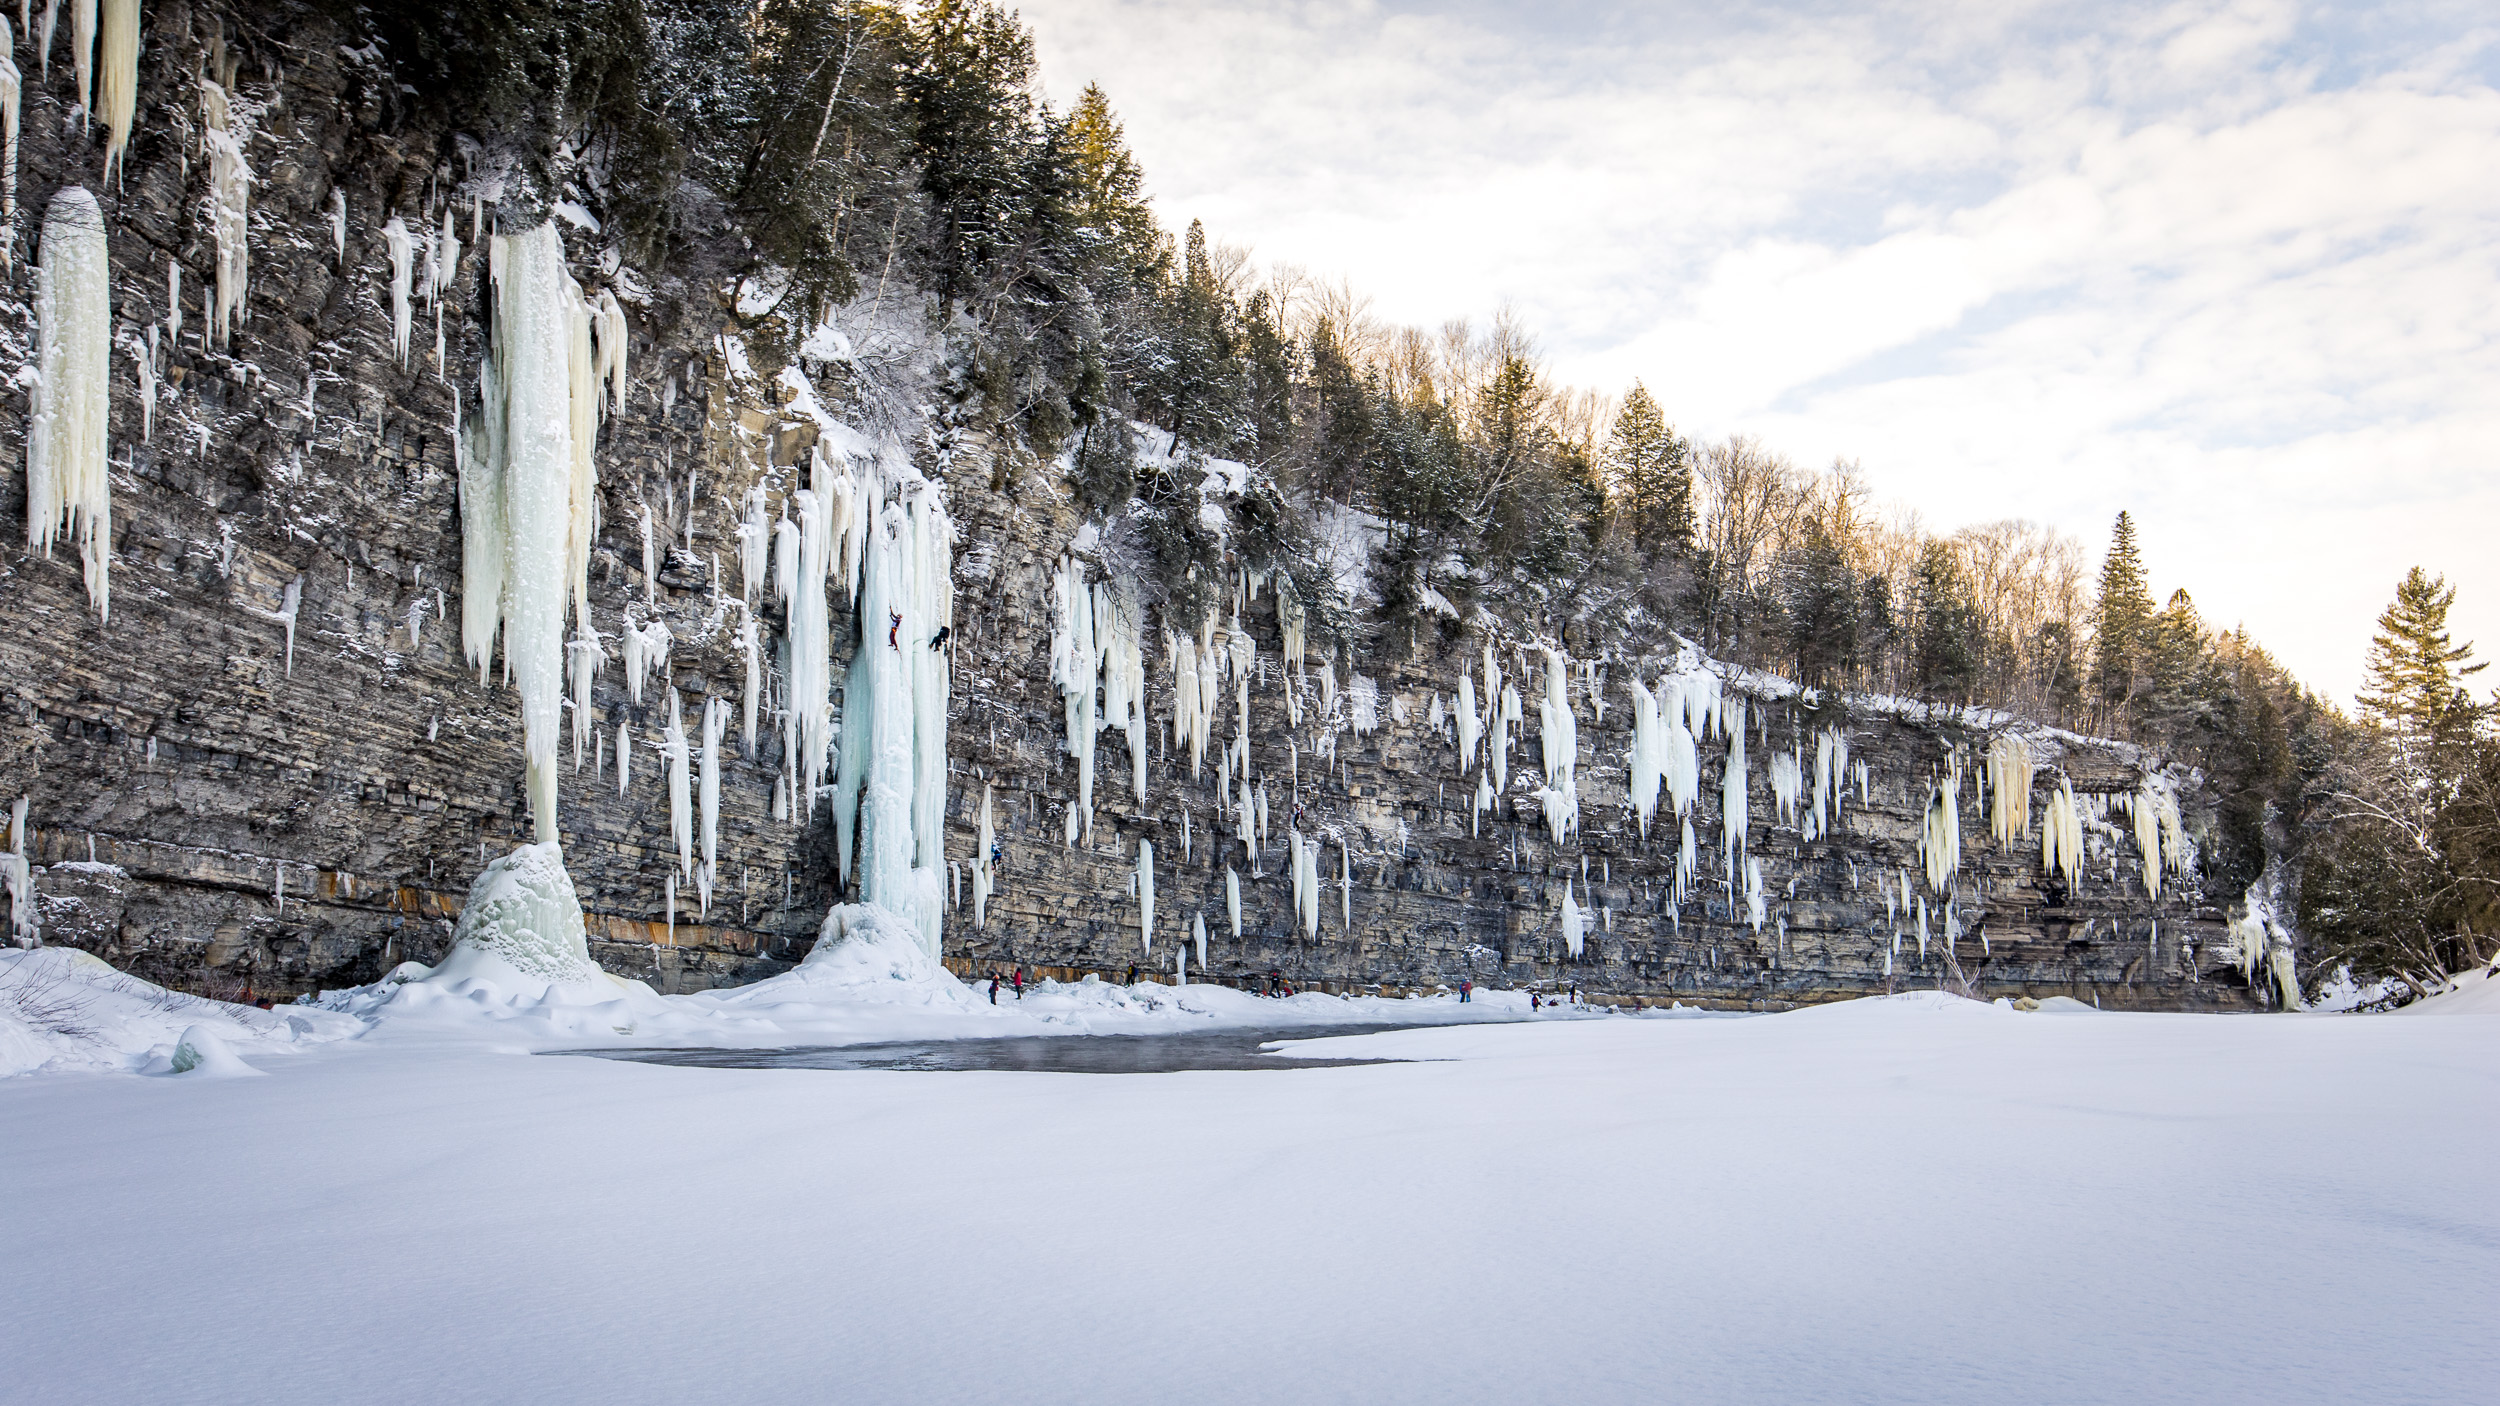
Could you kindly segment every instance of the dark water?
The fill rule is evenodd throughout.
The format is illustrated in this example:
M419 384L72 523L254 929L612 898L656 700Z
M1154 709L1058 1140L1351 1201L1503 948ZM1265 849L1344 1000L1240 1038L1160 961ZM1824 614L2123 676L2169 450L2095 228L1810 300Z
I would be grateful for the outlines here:
M1099 1074L1144 1074L1207 1070L1287 1070L1410 1062L1375 1058L1302 1058L1263 1053L1261 1047L1281 1041L1360 1035L1417 1027L1398 1024L1354 1024L1279 1028L1242 1028L1169 1034L1051 1036L890 1042L869 1044L746 1049L714 1048L634 1048L550 1052L685 1067L750 1069L779 1068L844 1070L1003 1071Z

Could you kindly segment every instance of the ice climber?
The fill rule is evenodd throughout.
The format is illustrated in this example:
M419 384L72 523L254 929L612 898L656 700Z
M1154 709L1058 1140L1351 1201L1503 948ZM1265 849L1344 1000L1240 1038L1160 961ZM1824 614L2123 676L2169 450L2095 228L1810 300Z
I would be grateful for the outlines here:
M890 612L889 645L899 651L899 628L902 618L899 613Z

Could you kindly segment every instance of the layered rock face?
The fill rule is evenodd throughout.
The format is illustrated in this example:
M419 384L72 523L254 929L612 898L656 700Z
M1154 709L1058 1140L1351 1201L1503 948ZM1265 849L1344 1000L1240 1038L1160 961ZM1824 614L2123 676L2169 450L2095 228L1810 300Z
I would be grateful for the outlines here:
M977 927L963 878L943 948L958 969L1167 974L1194 925L1190 978L1341 986L1540 985L1634 998L1776 1006L1917 985L2171 1008L2249 1007L2218 908L2189 868L2149 897L2129 820L2088 803L2141 790L2148 761L2122 746L2021 728L2040 767L2027 838L1994 848L1974 788L1988 739L2010 724L1862 700L1818 705L1773 678L1734 677L1726 690L1747 700L1747 854L1763 874L1757 926L1719 807L1727 742L1700 744L1694 888L1673 902L1680 824L1668 801L1644 838L1629 799L1632 693L1673 661L1674 640L1571 665L1579 828L1558 842L1544 821L1543 652L1487 616L1410 651L1356 620L1340 657L1289 667L1273 592L1236 591L1251 639L1249 767L1269 806L1265 838L1245 847L1218 754L1238 733L1237 684L1226 678L1202 764L1172 746L1171 623L1146 612L1147 792L1135 796L1125 733L1099 734L1091 822L1068 840L1078 781L1052 667L1052 584L1064 556L1091 563L1090 540L1054 470L926 419L948 350L913 304L850 310L852 336L802 347L703 262L639 276L597 224L596 190L521 193L492 159L419 131L385 131L382 74L312 13L289 14L289 47L222 43L209 16L175 3L148 7L137 128L114 180L61 64L42 82L30 53L2 354L32 362L34 229L57 188L83 185L102 202L112 266L112 615L98 620L73 551L0 553L0 804L25 794L41 932L174 987L285 997L438 957L478 870L530 838L517 697L464 662L454 390L476 389L487 283L479 236L559 209L574 275L624 302L633 339L625 406L599 433L601 516L589 600L610 652L592 693L596 743L560 779L560 836L598 961L670 991L752 980L795 961L842 888L829 818L774 819L775 781L785 773L774 670L754 748L723 747L717 881L707 913L680 872L657 746L673 685L686 705L741 697L739 522L752 487L778 513L831 420L901 439L947 489L957 532L949 858L969 865L985 787L998 836L995 890ZM219 256L200 73L217 78L251 182L248 292L223 346L208 316ZM1529 704L1510 732L1507 785L1481 813L1447 713L1487 643ZM1824 728L1866 766L1821 835L1782 813L1769 758L1797 748L1808 789ZM406 359L396 350L392 216L432 250L448 215L463 248L437 306L418 293ZM2085 876L2071 892L2043 882L2038 831L2054 768L2087 799ZM1959 772L1962 864L1934 887L1919 847L1933 785ZM667 670L630 698L616 639L626 623L668 626ZM1318 844L1316 931L1289 896L1293 834ZM24 463L24 377L0 420L0 459ZM888 641L833 607L836 660ZM1138 842L1152 842L1155 930L1139 932ZM22 481L0 492L0 540L27 541ZM2171 775L2191 837L2207 819L2194 776ZM769 602L758 609L769 667L787 622ZM1579 955L1566 940L1565 893L1585 915ZM1238 882L1241 936L1232 934L1226 866ZM620 785L618 728L635 751ZM1359 523L1343 548L1359 580Z

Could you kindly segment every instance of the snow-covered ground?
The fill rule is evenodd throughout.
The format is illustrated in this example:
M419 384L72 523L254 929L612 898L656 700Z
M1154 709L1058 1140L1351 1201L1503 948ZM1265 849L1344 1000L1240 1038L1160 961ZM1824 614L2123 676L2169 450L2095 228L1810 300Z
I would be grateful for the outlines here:
M265 1078L155 1075L152 1053L0 1081L0 1259L14 1293L0 1348L0 1402L850 1402L2457 1401L2487 1399L2500 1375L2500 1207L2489 1178L2500 1161L2500 1022L2487 1017L2190 1017L2009 1010L1925 994L1742 1020L1581 1018L1405 1030L1295 1048L1416 1060L1376 1066L1132 1076L694 1069L522 1053L547 1042L522 1018L387 1010L360 1036L344 1012L254 1012L223 1039ZM877 1035L1200 1026L1221 1019L1367 1019L1374 1010L1193 992L1045 991L1001 1015L876 969L815 974L837 996L805 1020L792 983L746 1017ZM123 992L120 1030L209 1016Z

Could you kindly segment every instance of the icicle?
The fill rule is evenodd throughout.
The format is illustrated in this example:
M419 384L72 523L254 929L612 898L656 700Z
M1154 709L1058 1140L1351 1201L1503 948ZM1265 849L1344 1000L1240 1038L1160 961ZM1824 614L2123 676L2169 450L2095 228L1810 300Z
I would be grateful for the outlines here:
M1954 874L1958 871L1960 856L1958 809L1958 775L1957 771L1951 774L1947 782L1933 787L1924 813L1920 846L1929 889L1940 894L1948 892Z
M664 622L654 620L640 626L628 622L622 628L625 680L630 701L639 704L646 681L655 674L665 677L674 637Z
M2070 894L2078 892L2085 853L2080 817L2069 778L2061 775L2049 801L2042 829L2042 871L2061 874Z
M593 684L606 657L602 641L596 630L585 630L569 643L567 659L571 682L573 766L576 773L594 730L591 704Z
M1769 761L1768 777L1775 800L1778 817L1784 822L1795 823L1797 818L1797 804L1803 789L1803 777L1801 759L1795 751L1773 753Z
M668 720L662 734L672 833L680 860L680 872L690 875L694 864L694 842L691 770L691 747L681 719L679 694L675 687L667 689L669 703Z
M334 254L341 268L343 268L348 226L347 199L343 186L333 188L330 215L330 226L334 244Z
M383 231L391 266L391 294L393 347L399 364L404 368L407 361L411 336L412 278L414 270L414 251L411 236L403 221L396 213L386 223Z
M1241 939L1241 902L1238 875L1231 866L1226 867L1226 903L1232 938L1237 942Z
M736 644L744 664L741 710L741 736L743 750L751 757L755 750L762 681L762 669L757 622L751 613L742 613Z
M986 781L983 787L976 851L971 863L972 873L974 921L976 928L986 928L986 906L994 882L992 853L995 845L992 788Z
M1569 954L1575 961L1583 955L1585 942L1585 918L1573 895L1570 885L1566 882L1564 886L1560 918L1561 932Z
M1576 783L1576 719L1568 702L1569 682L1568 663L1559 652L1549 648L1544 651L1546 657L1544 697L1540 700L1540 747L1547 782L1540 795L1550 836L1557 845L1578 826L1579 801Z
M43 222L36 282L37 364L27 429L27 519L29 548L47 554L56 536L69 536L79 547L87 590L100 621L109 622L112 506L108 466L111 324L109 259L104 221L93 194L71 185L54 195Z
M83 112L92 112L91 98L93 85L94 53L98 23L98 0L71 0L72 52L78 108ZM52 15L48 7L47 20Z
M1748 856L1745 862L1745 896L1749 923L1755 934L1759 935L1767 914L1764 878L1759 859Z
M1192 935L1196 950L1196 961L1203 972L1207 964L1207 936L1203 912L1193 914Z
M19 137L22 99L22 76L12 57L14 42L5 19L0 19L0 269L13 267Z
M1749 785L1744 724L1744 706L1741 699L1729 699L1722 723L1728 742L1722 781L1721 815L1726 876L1732 888L1737 860L1747 847L1749 819Z
M702 721L701 772L698 789L700 851L700 866L697 872L702 911L706 913L718 872L717 859L721 756L720 743L726 725L728 708L725 699L706 698Z
M639 528L646 603L656 604L658 587L658 560L653 520L647 504L638 504Z
M210 158L211 221L216 247L216 290L209 307L211 333L219 346L227 345L237 315L244 309L248 280L249 250L248 191L254 179L237 138L231 132L230 106L224 88L203 78L203 141Z
M1136 866L1136 881L1139 900L1139 919L1141 940L1146 951L1151 952L1154 926L1154 907L1155 897L1153 865L1153 847L1150 840L1140 839Z
M2035 768L2027 744L2010 732L1992 739L1986 758L1985 771L1988 785L1994 791L1994 805L1991 811L1991 832L1999 848L2010 848L2028 837L2030 800Z
M1341 841L1341 892L1343 929L1348 935L1352 933L1351 910L1351 879L1350 848Z
M592 312L598 348L597 375L606 384L612 412L621 412L625 405L628 383L628 356L630 333L625 311L611 290L602 288Z

